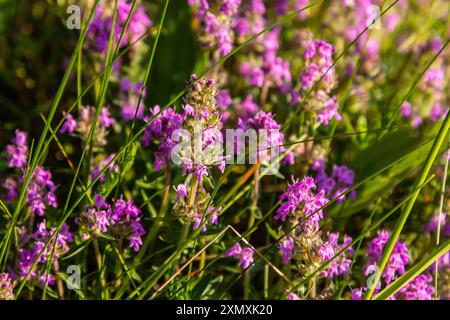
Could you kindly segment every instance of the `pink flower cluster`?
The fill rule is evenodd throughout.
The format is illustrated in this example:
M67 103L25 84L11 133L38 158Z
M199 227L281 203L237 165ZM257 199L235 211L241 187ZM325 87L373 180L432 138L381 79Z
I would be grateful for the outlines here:
M142 83L140 82L133 83L127 78L121 78L119 86L119 97L118 102L121 106L120 115L124 121L129 121L133 120L136 114L136 119L142 120L144 116L144 105L143 101L146 96L146 88L142 92L142 97L136 112L136 107L138 103L140 93L142 89Z
M112 25L114 2L104 1L106 2L100 2L95 9L94 16L88 29L87 36L89 47L102 53L107 51L108 43ZM129 23L128 28L125 33L121 43L121 48L135 41L140 37L152 26L152 22L145 12L144 5L137 3ZM132 1L126 0L119 0L117 6L117 16L113 31L116 44L125 25L127 19L132 7Z
M348 273L351 262L351 257L354 253L353 247L348 247L345 252L336 258L332 260L327 268L320 274L329 279L331 279L337 276L344 275ZM324 243L322 248L324 248L320 250L324 259L329 260L335 257L335 255L348 246L352 242L352 238L346 235L344 235L342 243L339 244L339 233L335 233L327 232L328 241Z
M284 221L288 218L292 221L302 220L302 219L307 218L307 223L318 227L318 223L323 217L323 213L322 208L328 201L323 190L319 191L316 195L314 192L316 185L313 178L307 177L301 180L295 180L292 176L293 183L289 185L286 191L280 196L280 200L283 200L274 217L274 219Z
M130 200L126 201L121 198L115 201L112 206L104 200L101 195L96 195L94 207L88 206L84 209L82 217L76 219L76 223L83 225L87 228L88 232L94 235L101 233L105 233L109 231L118 239L128 239L130 248L137 252L142 244L141 236L145 234L145 231L140 222L141 218L140 216L141 210ZM85 234L85 238L89 235Z
M52 175L50 171L40 166L36 166L35 170L27 188L27 199L26 206L34 213L39 216L43 216L46 208L50 206L56 208L57 206L57 201L55 193L56 187L52 179ZM8 158L8 164L11 164L10 167L18 168L22 170L21 175L16 175L6 178L2 183L2 187L7 190L6 199L7 202L13 202L18 196L18 189L24 178L24 171L26 164L26 160L28 156L27 137L26 133L16 129L16 135L13 139L11 144L7 146L6 151Z
M194 9L196 19L198 19L203 27L200 31L200 39L202 44L210 48L216 48L218 56L224 56L232 51L234 37L234 33L232 27L233 18L237 13L241 0L227 0L221 1L217 7L214 7L212 1L204 0L188 0L188 4Z
M228 257L232 257L235 259L239 259L240 265L241 265L243 269L247 269L253 262L253 251L254 250L249 247L241 247L240 243L235 243L231 249L227 252L225 256Z
M339 165L333 164L332 173L330 176L326 173L325 162L323 159L317 159L312 163L312 168L316 173L316 177L318 184L320 190L324 190L327 196L333 199L339 196L339 198L335 201L338 203L342 203L342 201L346 199L346 195L340 195L345 192L350 188L353 187L355 175L355 172L349 168L345 165ZM356 196L356 191L354 190L350 192L350 198L354 200Z
M335 96L330 96L331 91L335 86L335 78L332 55L336 52L332 45L322 40L311 40L306 41L305 46L304 57L306 61L306 66L301 76L301 84L302 90L306 93L313 89L311 95L313 102L310 103L310 109L317 113L317 121L319 124L328 125L331 119L341 120L341 115L337 112L338 104ZM320 83L318 81L322 79Z
M158 171L162 168L167 168L171 157L171 152L173 148L178 142L172 140L172 137L175 130L182 128L183 122L185 117L177 113L172 108L164 109L145 130L143 138L143 144L146 148L153 142L159 142L159 147L158 151L154 152L155 160L153 166ZM154 117L160 112L160 108L157 104L151 111L151 115L143 119L147 122Z
M6 146L6 152L8 160L8 167L12 168L25 169L27 162L28 153L27 138L27 134L24 132L17 129L15 133L15 137L12 140L10 144Z
M434 293L432 278L427 272L425 272L414 279L389 299L416 300L414 299L425 300L431 300ZM406 266L410 259L408 251L408 246L399 240L395 245L394 249L386 266L381 277L387 285L391 283L406 271ZM371 240L367 249L366 254L368 256L368 260L364 268L364 275L368 276L376 271L378 261L380 260L385 246L389 238L390 234L387 230L379 230L377 236ZM354 289L352 292L352 299L356 300L360 300L366 288L364 287L360 289ZM375 290L375 294L381 288L381 284L378 284Z
M96 109L92 106L83 106L80 111L78 118L76 121L71 114L67 115L65 121L60 129L61 133L69 133L73 134L76 133L83 141L87 140L92 124L94 120ZM100 114L99 113L98 122L96 126L96 131L94 136L93 141L96 146L105 146L107 143L106 138L108 134L108 128L112 126L116 121L111 115L108 107L103 107Z
M261 55L260 64L255 61L250 62L246 61L240 65L240 72L248 81L250 85L261 88L265 86L268 87L275 86L273 87L281 88L288 85L292 79L291 75L289 62L278 56L277 53L279 46L279 40L278 40L281 29L279 27L273 29L265 35L264 39L260 41L263 48L262 53L257 53Z
M52 252L54 251L53 259L54 263L57 262L60 255L69 251L69 244L74 241L73 236L68 227L67 224L63 224L57 238L56 243L53 239L44 251L45 244L56 231L56 228L47 229L46 223L45 219L37 225L37 229L31 236L31 238L23 238L22 241L24 245L31 243L31 248L21 248L19 251L19 261L18 259L19 278L24 279L30 272L29 279L38 279L43 286L46 282L52 286L54 283L54 275L48 274L45 268L45 264L48 260ZM33 264L37 259L37 264L35 268L32 269ZM43 252L39 260L38 258L42 250Z
M14 300L15 296L13 291L15 284L13 281L12 277L7 273L0 273L0 300Z
M386 284L390 284L393 280L404 273L409 260L408 248L406 244L400 241L398 241L395 246L387 265L381 277L385 280ZM374 272L378 262L381 258L385 246L389 238L390 234L387 230L380 230L377 237L373 238L369 244L367 251L368 260L366 265L364 268L364 275L368 276Z
M238 119L238 127L243 130L252 129L256 130L256 132L264 132L268 133L264 137L260 136L259 139L256 154L254 157L260 161L276 156L275 150L278 152L285 152L284 141L284 136L281 130L281 125L276 122L271 112L266 113L266 112L259 110L253 117L246 115ZM249 109L253 109L253 105L249 105L253 102L246 100L242 107ZM239 145L245 142L237 140L237 150L240 150L241 146ZM292 165L293 157L288 157Z

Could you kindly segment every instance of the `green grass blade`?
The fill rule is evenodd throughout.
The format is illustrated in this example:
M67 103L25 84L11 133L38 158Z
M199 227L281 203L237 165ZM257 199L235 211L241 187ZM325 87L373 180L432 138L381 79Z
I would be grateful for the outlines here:
M383 252L382 258L379 263L380 272L376 274L374 281L378 283L385 268L396 243L398 240L404 225L406 222L419 194L420 190L417 190L417 186L423 184L427 177L437 155L450 128L450 110L449 110L434 141L430 151L428 154L419 176L416 181L414 187L415 190L414 195L407 204L404 209L395 227ZM368 289L364 298L369 299L372 297L375 287Z
M375 296L374 300L383 300L387 299L403 288L405 286L411 281L415 279L418 276L442 256L448 253L450 249L450 240L447 241L434 250L428 257L422 260L384 289L376 296Z

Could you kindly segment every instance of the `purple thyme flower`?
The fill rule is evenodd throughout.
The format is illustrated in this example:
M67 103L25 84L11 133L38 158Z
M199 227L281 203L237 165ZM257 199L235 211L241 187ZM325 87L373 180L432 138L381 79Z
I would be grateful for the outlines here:
M72 114L68 114L65 121L61 127L60 132L63 133L72 133L76 130L77 124L77 123ZM63 113L63 115L66 115L66 113Z
M216 6L205 0L198 0L196 1L188 1L188 3L192 8L196 17L201 23L202 28L198 28L199 38L201 44L205 47L214 49L213 56L224 56L231 52L233 46L234 36L234 32L232 26L240 4L241 0L226 0L222 1Z
M52 173L40 166L36 166L35 170L27 188L27 200L26 204L32 212L42 217L47 206L57 208L57 201L55 193L56 187L52 180ZM7 152L10 156L8 163L11 167L19 168L23 170L26 165L26 160L28 156L28 148L26 144L27 133L17 130L16 135L12 142L12 144L7 146ZM14 201L18 195L18 184L23 183L24 173L22 173L22 177L17 176L9 177L2 182L2 186L8 191L5 198L8 202Z
M401 106L400 111L401 115L406 119L409 119L412 115L413 113L411 105L408 101L405 101Z
M331 176L327 176L325 165L325 161L322 159L316 159L312 165L312 169L317 172L316 175L317 183L318 181L319 190L324 190L327 196L333 198L339 197L336 202L341 203L346 197L346 195L338 196L345 192L354 185L355 172L346 166L344 165L333 165L333 168ZM356 193L354 190L350 192L350 198L355 200Z
M437 231L439 222L439 216L440 218L441 231L445 231L447 225L450 225L450 224L447 220L447 216L445 212L440 214L434 214L428 223L424 226L424 230L429 233L433 233ZM444 234L446 237L450 235L446 235Z
M328 201L323 190L316 194L313 191L317 188L313 178L307 177L301 180L295 180L292 176L292 184L290 184L286 190L279 198L283 200L274 218L276 220L281 219L281 221L285 221L288 216L291 221L297 221L307 217L310 224L317 226L319 221L323 216L322 208Z
M120 115L124 121L129 121L134 119L135 113L136 115L136 119L142 120L144 116L144 99L146 96L146 89L143 90L141 99L138 109L136 113L136 107L139 100L139 96L142 89L142 82L132 83L128 78L122 78L119 85L119 103L121 104L121 108Z
M238 124L239 128L245 131L248 129L253 129L260 133L265 133L265 137L259 139L257 148L256 155L251 155L249 156L262 161L278 156L278 152L285 152L285 147L283 146L284 140L284 136L281 130L281 125L276 122L271 112L266 113L262 111L258 111L255 116L252 117L244 116L238 119ZM245 137L240 137L241 139L237 140L237 150L242 150L245 142Z
M262 37L261 39L256 41L258 45L264 48L262 53L255 49L255 59L247 59L240 64L240 72L243 77L247 79L248 83L259 88L277 87L280 91L290 87L290 82L292 79L289 62L278 55L279 43L279 39L281 28L279 27L273 29Z
M243 113L244 114L240 117L246 122L249 117L254 117L257 112L261 111L261 110L259 106L253 101L253 96L250 94L246 96L246 98L240 103L236 104L236 110Z
M113 234L114 233L117 237L120 233L120 237L128 238L130 242L128 247L133 248L134 252L138 252L142 242L141 236L145 234L145 230L140 223L141 218L140 216L141 210L134 204L132 200L125 201L119 198L114 205L114 210L112 214L112 221L111 225L114 230Z
M363 289L353 289L351 293L351 299L354 300L362 300L363 294Z
M235 259L239 259L241 265L243 269L247 269L253 262L253 251L254 250L249 247L244 247L242 248L239 243L235 243L233 247L227 252L225 256L227 257L231 257L231 256Z
M186 85L188 89L183 99L183 111L181 127L173 131L170 138L176 143L170 149L170 157L174 164L181 167L183 176L188 175L185 183L195 183L197 187L187 190L188 196L184 197L176 196L174 202L173 213L187 222L194 222L194 228L198 228L210 196L203 186L203 178L210 175L209 170L215 165L223 174L226 164L222 147L223 143L221 108L217 105L216 97L218 93L218 88L215 80L205 77L198 78L194 73ZM217 223L217 218L215 217L211 223Z
M89 232L95 235L101 233L105 233L110 225L111 213L111 209L109 205L104 201L102 196L97 194L94 198L94 207L86 206L84 210L81 218L78 218L74 221L78 224L82 224L87 227Z
M449 108L447 105L447 107L442 105L440 102L436 102L432 107L431 109L430 118L432 122L435 122L439 120L440 119L444 118Z
M224 89L226 90L221 90L216 96L217 105L220 107L223 121L227 122L230 116L230 111L228 111L229 106L233 103L233 101L228 90Z
M109 108L105 107L103 107L98 119L101 124L106 128L110 127L111 126L115 123L115 119L110 116Z
M44 216L44 210L49 206L56 208L57 206L57 202L55 193L56 187L52 180L52 175L50 171L43 168L39 166L37 166L31 181L29 183L27 196L28 198L28 205L31 211L40 216Z
M7 273L0 273L0 300L14 300L15 298L13 290L15 285L11 276Z
M173 147L178 143L172 140L174 131L182 128L184 117L181 115L176 113L171 107L161 112L145 130L143 140L143 145L146 147L150 145L152 141L159 141L159 150L154 153L155 157L154 166L157 171L168 166L171 158L171 154ZM143 119L147 122L154 117L160 112L160 108L157 104L151 111L151 115Z
M51 253L54 251L53 260L57 262L60 255L69 251L69 244L73 242L74 238L67 225L63 224L55 242L51 241L49 246L44 250L45 244L56 231L56 228L47 229L45 218L42 222L38 223L36 232L33 233L31 238L29 239L31 247L19 249L19 258L18 262L19 276L20 279L24 279L29 272L28 282L36 278L43 286L46 282L50 285L54 285L54 276L45 270L45 265L49 258ZM35 268L31 269L33 264L37 260ZM40 258L38 258L42 250L43 252Z
M445 77L445 69L442 67L433 67L429 69L426 72L420 85L422 90L428 89L428 88L434 91L439 93L443 90L445 82L444 83Z
M294 242L292 238L288 237L284 242L279 244L278 246L280 250L282 264L288 264L292 257L293 253L294 246Z
M187 84L189 88L184 98L184 120L182 126L182 130L178 130L174 133L172 138L179 142L187 142L188 146L182 150L178 149L172 157L177 157L181 160L179 164L183 170L183 175L190 173L194 173L200 182L203 176L208 175L207 170L213 166L216 166L223 172L225 168L225 161L222 150L216 146L223 144L223 139L222 130L223 126L220 109L215 98L218 92L218 88L215 80L206 77L198 78L194 73Z
M27 134L24 132L17 129L15 133L15 137L12 140L10 144L6 146L6 152L8 160L8 167L12 168L25 169L27 162L28 153L27 138Z
M94 16L87 32L87 43L89 47L101 53L105 53L108 47L108 42L112 24L113 12L110 8L114 8L114 3L109 1L98 4L94 12ZM136 41L140 37L151 27L152 23L146 13L143 5L138 2L130 19L129 24L121 43L121 48ZM116 46L132 6L132 2L128 0L119 0L117 8L117 17L113 32Z
M319 254L323 260L330 260L335 254L335 246L338 244L327 241L322 246L318 251Z
M197 177L199 183L201 183L203 179L203 176L207 176L209 175L207 170L206 166L202 164L198 164L195 168L194 173Z
M406 269L406 266L409 261L408 246L399 240L395 245L392 253L384 271L381 277L385 280L386 284L390 284L393 280L404 273ZM381 258L383 250L389 238L389 232L385 230L380 230L377 237L373 238L369 244L366 254L368 258L368 260L364 268L364 275L367 276L374 272L378 262Z
M427 273L423 273L410 282L397 293L396 296L397 299L406 300L433 300L434 289L433 284L433 277Z
M3 180L1 185L4 189L8 190L6 192L5 200L9 203L11 203L14 199L18 197L18 186L17 181L13 178L9 177L4 180Z
M214 207L210 207L208 210L207 216L210 220L205 220L203 225L202 226L202 232L205 232L207 229L206 225L207 227L208 222L213 224L216 225L218 224L218 215L222 208L222 207L215 209ZM202 220L203 215L201 214L197 214L194 218L194 224L193 228L195 231L199 227Z
M145 231L140 222L141 218L140 214L141 212L139 208L130 200L126 201L121 198L116 200L112 209L110 204L105 201L101 195L96 195L94 199L95 203L93 207L87 206L84 210L82 217L77 219L76 223L86 227L91 234L95 236L101 233L111 232L113 236L119 239L128 239L130 248L137 252L142 244L141 236L145 234Z
M345 252L338 257L332 260L328 267L320 274L329 279L331 279L337 276L344 275L348 273L351 262L350 258L354 253L353 247L348 247ZM324 247L330 247L329 251L332 255L324 256L325 259L330 260L338 253L346 247L352 242L352 238L344 234L343 242L340 244L338 243L339 233L332 233L328 232L328 242L324 243Z
M82 106L77 120L74 120L72 116L68 117L65 122L62 128L61 127L61 132L75 133L84 141L86 141L88 137L94 118L95 112L96 112L95 107L91 106ZM93 138L94 145L99 146L103 146L107 144L106 138L108 131L107 129L113 125L116 121L110 114L108 107L103 107L101 112L99 116L95 134Z
M335 74L335 70L333 66L333 55L335 51L334 47L330 44L322 40L315 40L311 39L304 42L304 47L305 69L300 77L301 87L305 94L311 90L314 89L311 93L311 98L306 107L317 114L317 121L319 124L328 125L333 118L339 121L343 117L337 112L338 104L335 96L330 97L329 95L336 85Z
M177 194L177 198L184 198L186 197L188 193L187 192L186 186L185 184L181 184L176 187Z
M290 293L287 298L287 300L300 300L300 298L294 293Z

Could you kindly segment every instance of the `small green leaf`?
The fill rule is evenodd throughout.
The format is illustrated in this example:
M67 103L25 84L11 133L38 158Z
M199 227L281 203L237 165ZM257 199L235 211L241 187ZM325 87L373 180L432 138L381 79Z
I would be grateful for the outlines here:
M278 240L279 237L275 230L272 229L268 223L265 223L266 227L268 233L273 239Z
M119 162L121 164L123 160L123 166L120 171L121 173L121 177L124 178L129 171L130 171L133 166L135 160L137 149L137 145L138 144L135 143L131 144L126 153L124 153L123 157L125 157L124 159L120 159Z
M192 290L191 293L191 299L197 300L201 298L208 286L211 280L213 275L211 274L210 274L203 277Z
M91 240L90 237L89 239L79 245L76 250L75 250L71 253L68 255L62 257L61 260L65 260L71 258L75 256L79 253L81 252L90 244Z

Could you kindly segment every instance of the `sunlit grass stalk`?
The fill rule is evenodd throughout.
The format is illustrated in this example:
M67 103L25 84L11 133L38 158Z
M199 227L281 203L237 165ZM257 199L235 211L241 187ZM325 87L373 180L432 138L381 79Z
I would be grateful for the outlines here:
M448 145L447 149L445 153L445 163L444 167L443 176L440 192L439 208L438 215L438 222L436 234L436 246L438 247L440 243L440 237L442 220L442 216L445 215L444 210L444 202L446 189L446 185L448 170L448 166L450 154L450 134L448 140ZM439 262L440 261L436 260L435 265L434 283L435 295L435 299L439 298L438 286L439 268Z
M380 270L375 275L374 282L378 283L384 271L394 247L400 236L402 230L408 218L411 211L420 192L420 190L416 188L423 184L427 177L436 157L437 156L445 138L448 133L450 125L450 110L449 110L444 120L429 152L419 175L414 185L413 190L416 190L413 195L413 196L406 205L393 230L385 247L381 258L378 265ZM371 299L375 288L375 286L372 288L368 288L364 297L366 299Z
M418 276L423 272L442 256L448 253L450 249L450 240L447 240L446 242L439 246L426 258L416 264L409 270L384 289L376 296L375 296L374 300L383 300L387 299L393 295L400 290L411 281Z

